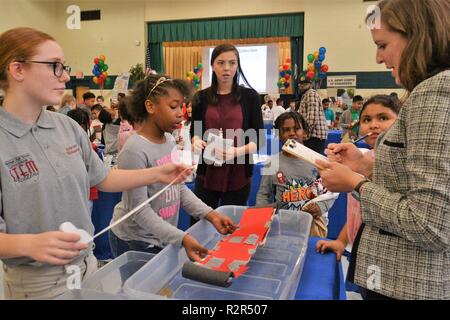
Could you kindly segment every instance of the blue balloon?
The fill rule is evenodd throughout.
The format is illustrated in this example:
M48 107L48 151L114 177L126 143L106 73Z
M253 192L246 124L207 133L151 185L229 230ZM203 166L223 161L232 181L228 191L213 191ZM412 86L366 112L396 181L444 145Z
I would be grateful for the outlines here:
M280 72L280 75L281 77L285 77L286 73L284 70Z
M319 54L320 54L324 55L326 52L326 48L325 47L321 47L319 50Z
M316 61L314 65L316 69L316 70L320 70L322 65L322 63L318 61L317 62Z
M325 55L324 54L320 54L318 58L319 63L320 62L323 62L325 59Z
M194 73L197 74L199 69L196 67L194 67Z
M326 73L324 72L320 72L319 75L320 78L322 79L326 78Z

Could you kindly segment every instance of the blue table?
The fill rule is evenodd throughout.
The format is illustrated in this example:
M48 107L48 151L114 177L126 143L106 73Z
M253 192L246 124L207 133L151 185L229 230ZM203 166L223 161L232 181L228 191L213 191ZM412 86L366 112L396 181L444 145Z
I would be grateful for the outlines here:
M180 208L179 213L178 223L177 227L181 230L186 231L190 226L190 215L182 208ZM195 181L185 184L192 192L194 192L195 185Z
M325 143L325 150L329 143L340 143L341 141L342 131L340 130L329 130L328 132L327 139Z
M308 247L305 259L302 275L296 293L295 300L346 300L345 285L341 263L336 261L336 256L333 252L328 252L324 254L316 253L316 242L321 238L310 238L308 242Z
M269 135L272 133L273 125L273 121L271 120L266 120L262 121L264 122L264 129L266 130L266 134Z
M329 130L328 133L327 139L325 145L325 149L329 143L339 143L341 142L342 130ZM362 140L356 144L358 148L364 148L371 149L371 146L367 144L364 140Z
M329 224L328 225L328 232L327 237L331 239L337 239L338 236L342 228L346 222L347 202L347 193L340 193L338 199L336 199L333 205L330 209L328 213Z
M115 193L111 193L103 192L99 191L99 199L93 202L92 221L94 225L95 229L95 233L100 231L109 226L113 214L114 208L117 203L121 201L122 193L119 192ZM95 239L94 242L95 243L94 254L98 260L105 260L113 258L110 248L109 242L109 238L108 233L105 233Z

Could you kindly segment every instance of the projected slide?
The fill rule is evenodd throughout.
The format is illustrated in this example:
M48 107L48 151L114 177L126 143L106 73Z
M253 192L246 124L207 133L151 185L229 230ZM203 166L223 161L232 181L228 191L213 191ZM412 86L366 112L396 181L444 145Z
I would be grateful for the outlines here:
M239 52L242 70L251 86L260 93L274 93L279 91L276 85L278 74L278 46L274 45L250 45L248 46L236 46ZM203 49L202 62L204 67L204 71L202 81L202 88L206 88L210 86L212 75L212 69L210 65L211 57L214 47L208 47ZM244 85L242 77L240 80L240 84Z

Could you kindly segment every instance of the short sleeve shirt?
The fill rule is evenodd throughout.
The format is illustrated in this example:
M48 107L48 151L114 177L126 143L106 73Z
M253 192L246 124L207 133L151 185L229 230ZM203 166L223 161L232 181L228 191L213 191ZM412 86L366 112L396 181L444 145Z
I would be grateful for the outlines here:
M57 231L61 223L68 221L73 223L77 227L85 230L92 235L94 230L88 205L90 187L98 184L106 178L108 171L93 149L87 135L75 121L65 115L43 110L34 125L24 123L17 119L0 107L0 232L11 234L36 234L51 231ZM2 260L7 266L23 265L31 265L40 266L44 265L26 257ZM82 256L87 254L89 250L85 250Z

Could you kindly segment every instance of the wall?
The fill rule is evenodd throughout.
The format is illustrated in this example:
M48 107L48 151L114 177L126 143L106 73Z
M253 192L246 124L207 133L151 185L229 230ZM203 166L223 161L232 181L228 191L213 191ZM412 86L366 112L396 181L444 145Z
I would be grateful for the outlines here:
M375 46L364 23L367 5L375 3L358 0L226 0L219 1L201 0L186 1L182 0L98 0L94 1L78 0L69 1L65 0L0 0L1 7L0 16L0 30L20 25L30 25L48 32L55 36L64 48L67 62L72 66L73 72L81 71L90 76L93 65L92 59L101 54L106 54L109 74L116 74L127 71L134 64L144 62L146 38L146 21L158 21L246 15L257 15L296 12L305 12L305 36L304 41L305 65L307 55L322 46L327 47L327 56L325 61L330 67L330 72L385 71L384 65L376 65L375 60ZM77 4L84 10L101 9L102 21L86 21L81 23L81 30L67 30L66 25L67 14L66 9L69 4ZM135 45L136 40L141 42L140 46Z
M330 71L338 72L349 71L385 71L384 66L375 65L375 46L372 41L369 32L364 23L367 8L371 3L364 3L360 0L276 0L223 0L219 2L199 0L195 1L173 0L146 0L145 21L154 21L177 20L246 15L256 15L295 12L305 12L305 36L304 40L305 64L307 54L316 51L322 46L326 47L328 51L326 59L326 63L330 65Z
M108 73L116 75L129 70L133 65L144 62L145 54L145 42L146 26L144 20L144 1L120 1L116 0L106 1L58 1L57 8L57 37L66 52L66 60L71 64L73 72L83 71L85 75L92 75L93 59L103 53L106 57L105 63L109 66ZM66 8L72 4L79 5L82 11L87 10L101 10L101 21L82 21L80 30L69 30L65 27L67 18ZM141 45L135 45L137 40Z
M56 0L41 0L37 1L23 0L0 0L0 32L2 32L15 27L25 26L37 28L45 32L50 33L54 32L56 25Z

